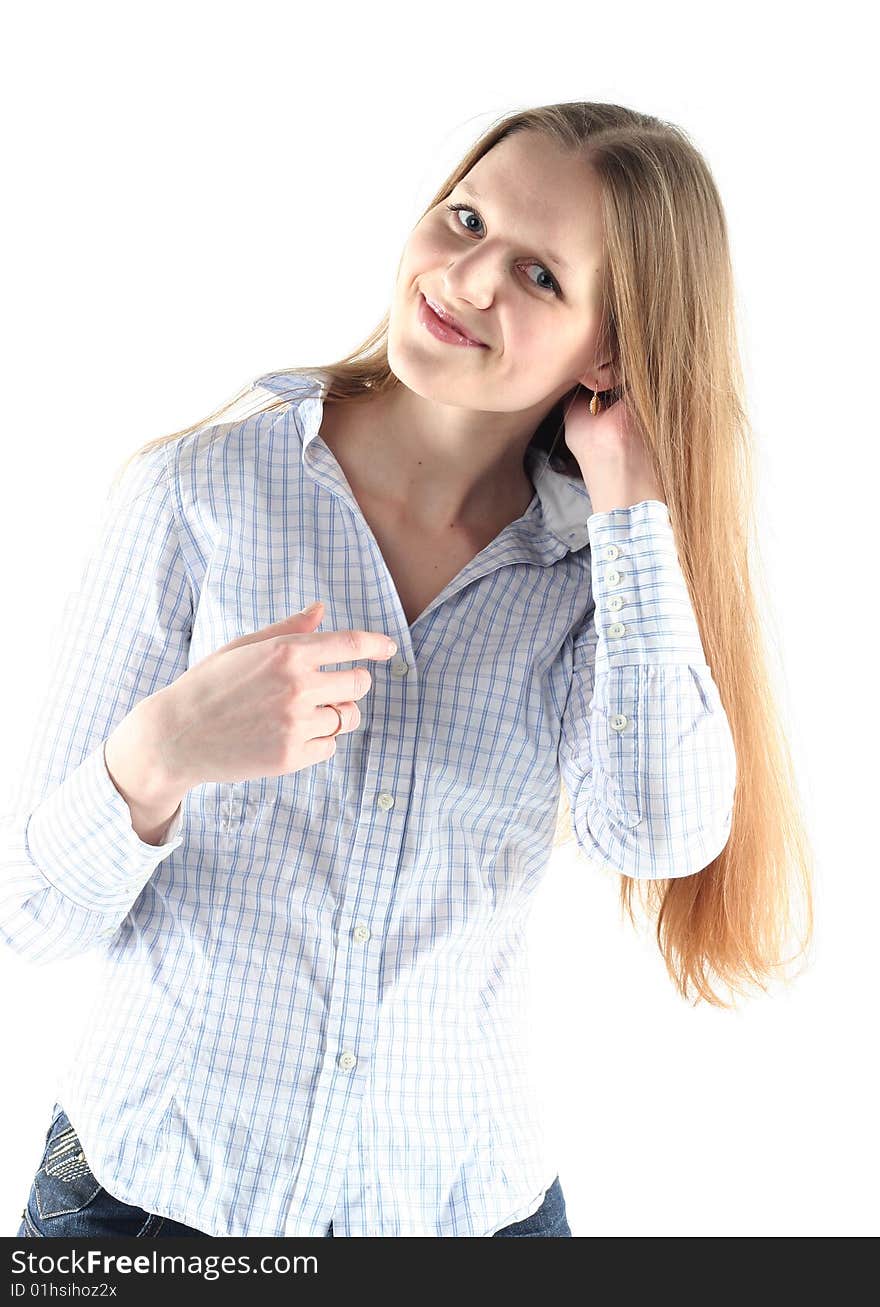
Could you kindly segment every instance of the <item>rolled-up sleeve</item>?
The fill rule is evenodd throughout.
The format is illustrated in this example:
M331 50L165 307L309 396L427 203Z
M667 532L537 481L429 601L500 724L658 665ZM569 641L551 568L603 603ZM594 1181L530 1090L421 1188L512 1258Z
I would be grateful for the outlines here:
M571 684L562 719L558 761L572 811L572 827L579 850L588 858L635 880L690 876L702 870L724 849L731 831L737 760L729 722L705 656L697 623L677 553L667 506L659 500L646 500L629 507L592 514L588 519L591 554L592 607L574 638Z
M193 612L192 591L179 546L166 446L137 454L107 497L93 547L86 561L79 589L68 597L60 624L48 687L38 708L16 794L0 819L0 939L22 957L39 964L75 955L114 933L159 863L183 842L181 808L175 814L160 845L145 844L133 829L130 811L108 772L103 752L108 735L139 701L175 680L187 667Z

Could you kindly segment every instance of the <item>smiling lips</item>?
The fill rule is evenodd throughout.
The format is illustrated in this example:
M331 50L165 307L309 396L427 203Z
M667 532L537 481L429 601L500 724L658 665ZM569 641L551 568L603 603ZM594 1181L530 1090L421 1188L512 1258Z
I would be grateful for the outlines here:
M485 347L485 343L480 340L471 333L460 323L454 317L441 303L422 295L423 305L439 322L444 327L460 336L463 342L473 345Z

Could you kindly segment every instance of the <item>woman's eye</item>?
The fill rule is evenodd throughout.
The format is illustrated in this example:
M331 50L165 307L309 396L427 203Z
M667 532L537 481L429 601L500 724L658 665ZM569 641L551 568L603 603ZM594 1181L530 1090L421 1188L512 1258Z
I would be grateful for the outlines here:
M550 285L540 285L534 282L538 289L550 291L558 297L560 293L560 289L553 275L539 263L534 263L527 266L539 268L550 281ZM459 203L445 205L449 212L462 212L473 215L482 226L482 220L477 212L469 206ZM472 228L466 226L466 230L473 232Z

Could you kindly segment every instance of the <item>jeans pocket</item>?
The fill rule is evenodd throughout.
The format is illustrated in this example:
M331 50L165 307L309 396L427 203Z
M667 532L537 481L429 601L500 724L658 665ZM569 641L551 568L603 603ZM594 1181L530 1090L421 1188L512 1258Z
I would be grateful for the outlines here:
M34 1199L40 1219L48 1219L80 1212L96 1199L102 1191L102 1187L91 1172L78 1138L63 1108L55 1117L49 1130L42 1160L33 1182Z

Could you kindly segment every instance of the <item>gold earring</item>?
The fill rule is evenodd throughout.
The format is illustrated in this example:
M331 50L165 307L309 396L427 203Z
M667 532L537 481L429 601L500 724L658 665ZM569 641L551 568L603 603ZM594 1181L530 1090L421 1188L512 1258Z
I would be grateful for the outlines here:
M592 415L595 415L601 412L603 407L602 403L598 395L598 380L592 397L589 406L589 410Z

